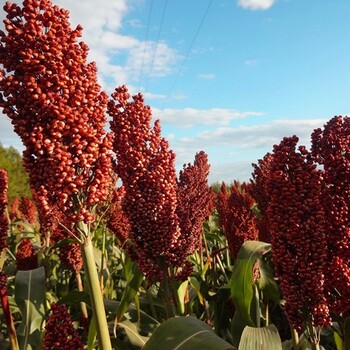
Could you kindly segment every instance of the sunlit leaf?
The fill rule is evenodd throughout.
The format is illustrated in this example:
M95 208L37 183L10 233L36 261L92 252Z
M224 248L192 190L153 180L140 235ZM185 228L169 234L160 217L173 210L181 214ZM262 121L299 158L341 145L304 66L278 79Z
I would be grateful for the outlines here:
M277 328L273 325L268 325L270 326L258 328L246 326L242 334L240 342L238 349L241 350L282 350L282 344Z
M224 350L236 349L224 340L215 334L209 326L203 322L193 317L174 317L162 323L156 330L150 339L143 348L143 350Z
M231 295L234 301L236 309L239 311L241 316L248 326L256 326L251 317L250 312L251 305L253 294L253 269L255 262L271 249L271 245L263 242L255 241L246 241L240 249L236 259L230 281Z

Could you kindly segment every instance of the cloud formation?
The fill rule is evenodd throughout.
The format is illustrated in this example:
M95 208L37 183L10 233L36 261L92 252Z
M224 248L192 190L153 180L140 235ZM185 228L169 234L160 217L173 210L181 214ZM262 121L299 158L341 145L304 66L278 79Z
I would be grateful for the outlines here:
M184 128L188 128L197 126L210 125L225 126L229 125L232 120L245 119L251 117L258 117L265 114L258 112L242 112L230 109L214 108L203 110L191 108L177 109L164 109L152 108L153 115L156 119L160 119L162 123L178 126Z
M125 17L136 3L136 0L118 0L114 1L106 0L85 0L83 7L81 2L68 0L56 0L55 3L62 7L70 10L70 19L73 27L80 24L84 27L82 40L86 42L90 48L89 60L96 61L99 72L99 79L104 89L110 92L117 86L125 84L129 86L130 90L139 83L141 72L143 76L154 77L162 77L168 75L173 72L173 67L177 64L181 57L177 52L162 41L157 42L151 41L144 42L132 36L120 34L125 25L130 25L135 26L135 22L130 22L124 23ZM125 60L114 60L113 56L125 57Z
M266 10L270 8L275 2L277 0L238 0L238 6L239 6L246 9L255 10Z

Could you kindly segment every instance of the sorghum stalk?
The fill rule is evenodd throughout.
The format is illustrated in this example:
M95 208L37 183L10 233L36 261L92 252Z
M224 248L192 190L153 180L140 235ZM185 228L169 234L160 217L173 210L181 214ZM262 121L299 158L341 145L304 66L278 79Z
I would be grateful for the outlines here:
M19 350L19 346L16 332L16 328L15 328L11 310L10 310L8 297L7 294L7 288L6 284L7 282L7 278L4 272L2 270L0 273L0 293L1 303L6 322L9 338L12 350Z
M93 312L93 316L95 320L96 325L99 344L101 350L112 350L106 314L105 311L103 297L100 285L99 277L97 272L95 263L93 247L90 236L87 236L81 246L82 255L84 262L84 266L87 277L89 292L92 305Z

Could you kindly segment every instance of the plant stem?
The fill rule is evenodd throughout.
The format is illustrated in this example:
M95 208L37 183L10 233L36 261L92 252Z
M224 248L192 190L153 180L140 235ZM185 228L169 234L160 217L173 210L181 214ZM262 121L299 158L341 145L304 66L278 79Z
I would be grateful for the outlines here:
M9 338L12 350L19 350L19 346L15 327L11 311L9 305L9 303L7 293L7 288L1 288L0 291L1 302L7 326Z
M105 310L102 292L101 292L99 280L95 262L93 248L90 236L87 236L84 242L81 246L82 255L84 263L84 267L88 284L90 296L96 327L99 345L99 350L112 350L107 320Z
M298 350L300 349L299 344L299 336L296 330L291 326L290 325L291 334L292 338L293 350Z
M165 265L164 263L161 264L163 275L163 280L162 282L164 294L164 304L166 312L166 315L167 319L174 317L176 313L175 308L174 301L174 297L172 292L173 290L171 286L171 280L169 276L168 269Z
M81 302L80 305L82 316L82 320L83 326L85 331L87 331L89 326L88 320L89 320L88 316L87 307L85 302ZM76 272L76 281L78 289L81 293L83 290L83 285L80 272Z
M312 324L312 323L311 319L308 319L307 324L308 331L310 336L310 341L312 350L320 350L320 348L319 339L315 333L315 330Z

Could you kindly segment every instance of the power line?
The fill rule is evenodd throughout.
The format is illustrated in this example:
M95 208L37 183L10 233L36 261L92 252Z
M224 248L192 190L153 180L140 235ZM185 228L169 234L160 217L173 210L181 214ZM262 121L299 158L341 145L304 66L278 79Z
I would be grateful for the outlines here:
M147 25L146 35L144 44L144 48L143 52L142 61L139 78L138 90L140 90L142 74L143 74L144 62L146 53L146 49L148 40L150 24L150 21L152 12L153 4L153 0L151 0L151 2L148 16Z
M181 73L188 58L194 44L197 38L205 20L209 12L211 6L214 0L210 0L208 5L203 15L199 25L192 40L188 50L185 56L174 80L169 91L168 95L170 97Z
M164 20L167 7L168 3L168 0L166 0L165 3L162 14L160 26L158 32L155 48L152 59L151 63L151 67L145 87L145 93L147 90L148 84L153 71L154 64L157 51L159 42Z

